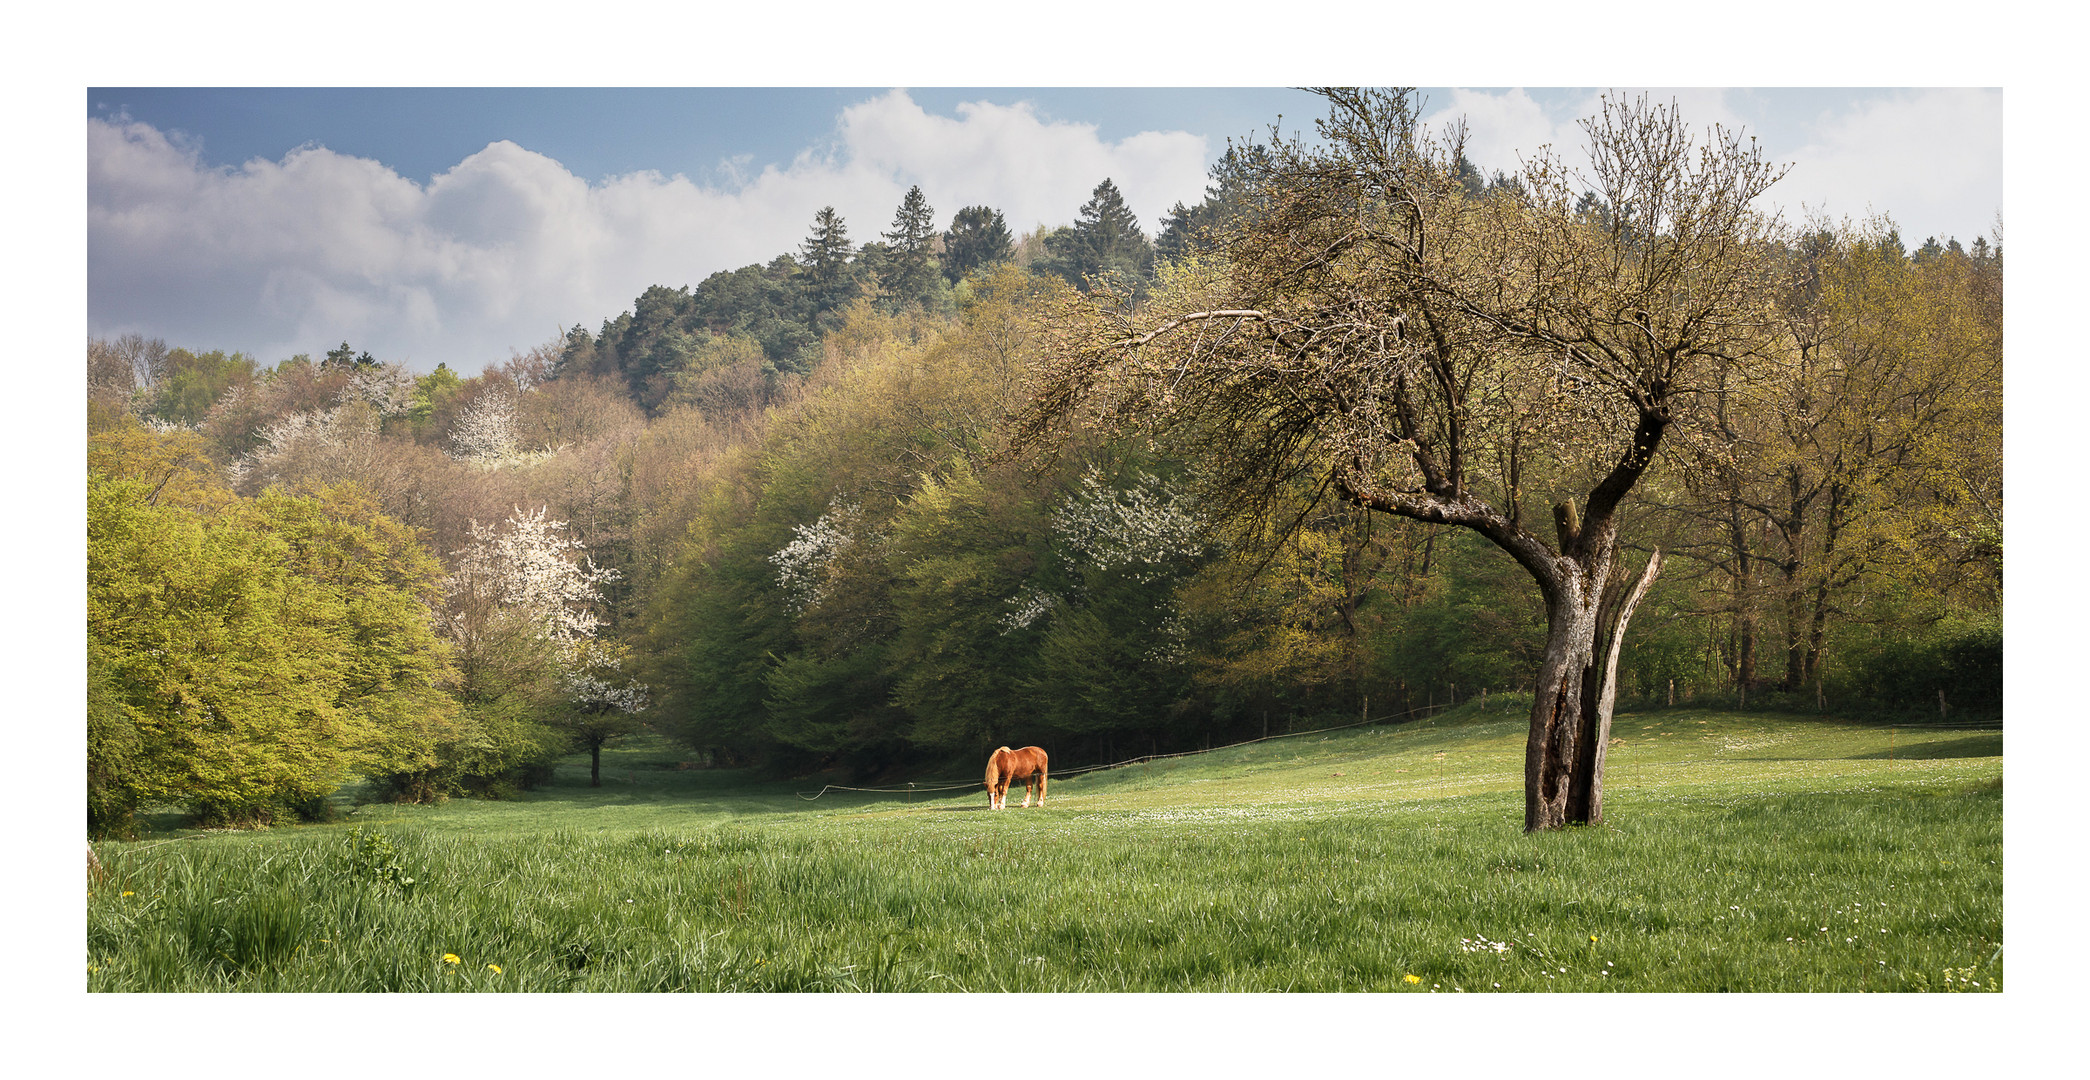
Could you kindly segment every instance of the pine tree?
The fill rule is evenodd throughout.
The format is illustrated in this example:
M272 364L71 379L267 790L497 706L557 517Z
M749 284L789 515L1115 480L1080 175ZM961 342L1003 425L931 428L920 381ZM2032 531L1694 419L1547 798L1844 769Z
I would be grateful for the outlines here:
M1178 202L1164 219L1163 228L1155 243L1156 257L1168 261L1180 260L1197 248L1212 244L1222 228L1249 208L1254 198L1254 182L1268 166L1269 152L1263 145L1233 145L1210 169L1205 199L1194 207Z
M849 285L848 262L853 251L844 221L832 206L825 206L816 214L813 232L802 244L800 249L805 261L807 294L811 302L811 317L816 322L821 314L837 309L846 303Z
M1051 269L1078 286L1091 279L1114 275L1131 284L1136 292L1143 291L1146 277L1151 273L1155 254L1137 220L1113 182L1107 178L1094 189L1091 200L1082 207L1072 229L1047 237Z
M934 288L936 271L932 263L931 247L935 237L932 209L918 186L912 186L896 211L892 231L881 234L891 244L891 255L881 283L897 304L922 303Z
M953 218L950 229L944 235L943 273L954 284L972 271L1009 258L1013 253L1013 242L1001 212L984 205L964 207Z

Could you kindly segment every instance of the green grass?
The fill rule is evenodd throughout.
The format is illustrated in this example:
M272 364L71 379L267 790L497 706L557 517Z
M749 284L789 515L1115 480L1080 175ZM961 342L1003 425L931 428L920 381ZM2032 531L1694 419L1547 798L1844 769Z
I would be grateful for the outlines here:
M110 873L87 899L90 990L431 991L435 990L1584 991L1896 991L2001 987L2001 732L1896 730L1780 717L1678 710L1619 717L1607 780L1607 824L1532 837L1520 833L1523 717L1499 701L1490 715L1465 709L1426 724L1314 734L1054 781L1048 808L988 813L983 790L886 797L837 791L803 801L819 783L757 783L730 772L673 769L674 748L645 742L604 754L604 788L588 789L584 758L563 767L551 787L521 802L364 807L342 824L98 845Z

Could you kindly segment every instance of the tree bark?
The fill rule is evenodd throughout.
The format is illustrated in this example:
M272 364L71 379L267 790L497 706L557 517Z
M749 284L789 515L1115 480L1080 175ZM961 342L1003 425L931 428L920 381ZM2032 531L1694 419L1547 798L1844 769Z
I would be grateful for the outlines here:
M1662 555L1656 548L1631 592L1619 604L1614 593L1599 621L1601 670L1593 669L1584 679L1587 712L1570 785L1566 816L1568 823L1601 824L1602 818L1603 776L1616 697L1618 665L1625 633L1635 609L1652 586L1661 569Z
M1586 575L1569 563L1549 601L1547 643L1538 674L1528 734L1525 775L1525 832L1558 829L1568 824L1568 797L1582 723L1584 700L1583 683L1592 666L1598 613L1589 596L1592 591Z
M590 745L591 753L591 787L600 787L600 754L602 743L598 741L592 741Z

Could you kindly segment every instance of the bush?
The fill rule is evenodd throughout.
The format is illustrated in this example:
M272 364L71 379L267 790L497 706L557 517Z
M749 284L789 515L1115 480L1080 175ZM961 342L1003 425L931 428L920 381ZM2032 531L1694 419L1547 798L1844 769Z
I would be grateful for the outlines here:
M1903 707L1935 707L1941 692L1948 705L1956 709L1995 710L2002 706L2003 640L1999 615L1949 617L1921 630L1885 634L1845 646L1842 661L1830 680L1831 695Z

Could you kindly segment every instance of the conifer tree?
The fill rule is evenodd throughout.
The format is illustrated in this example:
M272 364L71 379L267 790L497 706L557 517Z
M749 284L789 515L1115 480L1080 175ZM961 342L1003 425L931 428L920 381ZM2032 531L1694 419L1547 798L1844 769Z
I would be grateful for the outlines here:
M812 309L811 316L816 322L820 315L840 307L846 302L849 282L848 262L853 252L844 221L832 206L825 206L816 215L812 233L800 246L806 268L807 291Z
M1131 284L1136 292L1141 292L1153 265L1154 253L1137 220L1113 182L1107 178L1096 187L1071 228L1054 233L1047 238L1050 269L1077 285L1112 274Z
M972 271L1009 258L1013 253L1013 243L1001 212L985 205L963 207L953 218L950 229L944 235L943 273L954 284Z
M933 288L936 270L932 263L931 247L935 237L933 211L918 185L910 188L895 214L892 231L881 234L891 244L891 254L883 283L888 293L900 304L921 303Z

